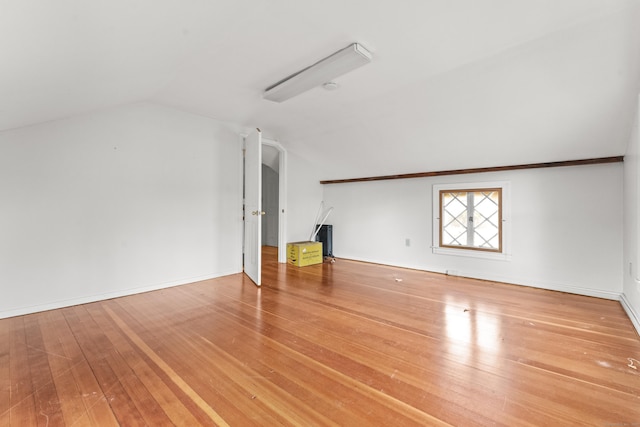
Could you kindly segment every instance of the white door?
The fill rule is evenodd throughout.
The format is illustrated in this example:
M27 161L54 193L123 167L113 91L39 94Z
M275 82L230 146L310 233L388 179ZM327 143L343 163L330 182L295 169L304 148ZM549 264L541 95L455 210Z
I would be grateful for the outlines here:
M263 213L261 204L262 192L262 176L261 172L262 162L262 148L261 131L258 128L245 138L245 155L244 178L245 191L244 224L244 271L247 275L257 286L261 286L261 218Z

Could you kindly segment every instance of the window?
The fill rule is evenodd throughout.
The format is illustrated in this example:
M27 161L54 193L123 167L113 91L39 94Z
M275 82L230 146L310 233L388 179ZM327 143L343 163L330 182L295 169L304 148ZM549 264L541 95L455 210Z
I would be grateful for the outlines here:
M501 214L502 192L501 188L491 188L489 189L478 189L462 191L458 190L440 190L440 247L448 247L452 248L461 247L468 249L502 252L502 233Z
M433 247L434 253L506 260L509 256L507 251L508 243L508 214L509 182L491 182L489 183L440 184L433 186L433 209L434 213L433 236Z

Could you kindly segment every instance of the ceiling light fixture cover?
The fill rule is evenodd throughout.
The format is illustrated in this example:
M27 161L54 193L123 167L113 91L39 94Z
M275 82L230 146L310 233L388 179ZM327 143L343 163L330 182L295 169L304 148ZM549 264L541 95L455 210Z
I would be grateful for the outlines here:
M320 85L331 81L335 78L371 62L372 54L358 43L354 43L342 49L306 68L295 73L267 88L263 95L264 98L276 102L282 102Z
M322 86L324 89L330 91L335 90L339 88L339 86L336 82L331 81L324 83Z

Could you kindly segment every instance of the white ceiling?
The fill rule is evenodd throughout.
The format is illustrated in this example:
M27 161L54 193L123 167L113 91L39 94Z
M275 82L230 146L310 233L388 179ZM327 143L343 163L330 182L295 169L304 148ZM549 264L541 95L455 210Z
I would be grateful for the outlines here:
M289 150L318 162L324 179L328 179L624 155L640 84L640 0L352 0L348 2L333 0L97 0L5 0L0 3L0 131L140 101L150 101L213 118L263 129L266 135L282 142ZM329 92L319 88L280 104L261 99L262 91L271 84L353 42L360 42L375 55L372 63L336 80L342 88Z

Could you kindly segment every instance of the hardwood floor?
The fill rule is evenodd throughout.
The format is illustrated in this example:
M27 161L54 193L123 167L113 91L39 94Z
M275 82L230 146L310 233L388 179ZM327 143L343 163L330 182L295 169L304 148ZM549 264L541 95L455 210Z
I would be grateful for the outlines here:
M348 261L299 268L276 264L274 251L266 247L261 290L240 274L154 292L46 312L0 320L0 426L273 425L341 425L352 426L457 425L553 426L560 425L640 426L640 340L618 302L541 290Z

